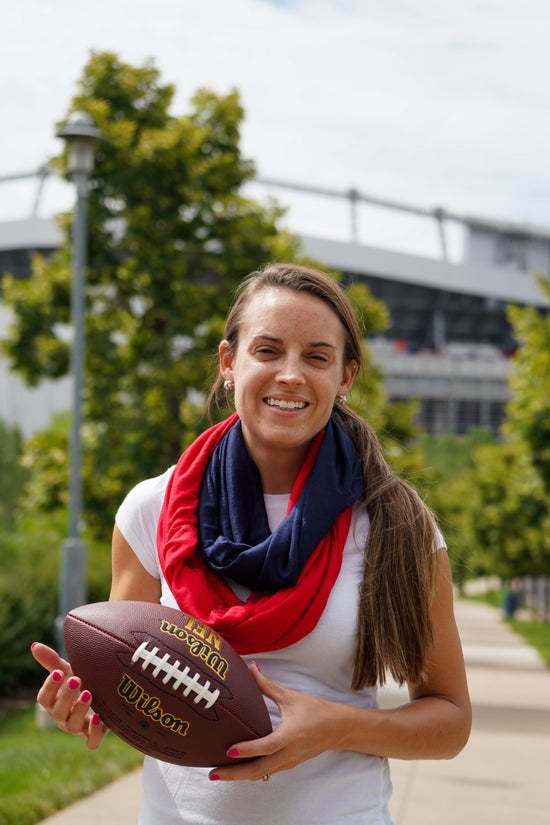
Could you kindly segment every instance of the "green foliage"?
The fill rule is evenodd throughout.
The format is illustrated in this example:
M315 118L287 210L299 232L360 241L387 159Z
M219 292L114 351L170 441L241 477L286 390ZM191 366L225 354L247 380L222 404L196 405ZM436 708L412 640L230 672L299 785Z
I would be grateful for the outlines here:
M528 574L544 573L550 571L550 546L549 535L550 519L543 487L522 441L510 441L497 445L481 446L474 453L474 475L468 488L473 501L469 509L466 529L478 551L480 565L484 572L491 572L505 579Z
M475 558L475 547L470 536L466 535L464 523L468 509L472 504L472 496L466 492L473 476L475 476L473 453L478 445L486 443L495 443L494 435L482 430L473 430L464 436L449 433L436 437L425 433L420 435L418 442L424 461L424 482L421 490L424 498L436 515L446 540L454 577L456 581L460 582L481 572Z
M445 481L440 472L440 479L434 483L427 499L440 518L441 525L448 542L455 575L460 579L482 575L496 575L506 579L523 575L544 573L550 571L550 517L542 483L530 460L529 454L524 444L518 440L492 443L481 443L472 450L469 466L457 472Z
M60 340L56 331L70 322L70 246L60 248L50 260L38 255L33 257L33 278L21 282L6 274L2 279L3 299L6 305L10 305L16 315L8 330L8 338L2 342L2 351L9 357L13 369L22 375L29 386L36 386L42 378L56 378L68 372L69 354L67 345ZM64 227L65 235L70 230L66 219L59 224Z
M33 825L70 803L90 793L141 763L143 756L113 735L108 735L97 752L88 751L82 738L70 736L58 730L37 731L34 720L34 709L30 708L23 711L12 711L0 719L0 737L2 744L0 751L0 825Z
M44 511L51 511L61 507L68 507L68 464L69 414L55 416L47 431L37 433L27 440L23 447L21 463L27 471L27 481L25 487L25 504L24 508L25 512Z
M519 346L510 380L511 397L503 430L505 441L483 444L484 437L479 433L480 445L473 450L471 460L457 452L452 438L439 441L434 452L434 442L424 441L427 460L439 466L427 497L435 511L440 515L444 531L448 539L455 572L459 577L493 574L505 579L523 575L549 574L550 568L550 511L548 507L550 488L550 315L534 308L510 307L509 314ZM541 277L539 281L543 291L550 298L550 281Z
M271 205L268 209L241 195L240 188L253 174L253 165L240 155L239 130L243 114L236 91L221 97L203 88L192 98L190 113L175 118L169 110L175 88L163 83L151 62L137 68L121 62L113 53L93 54L83 73L71 110L87 110L107 138L98 148L89 200L89 263L86 282L86 368L85 383L84 482L87 522L107 536L116 506L132 483L169 467L201 425L202 397L230 297L241 277L267 260L297 257L296 241L276 226L283 210ZM68 346L62 328L69 322L70 268L70 218L60 220L65 243L48 261L37 257L30 281L4 280L4 296L16 318L4 347L14 367L34 384L43 376L58 377L68 372ZM57 441L50 452L51 473L59 476L50 487L51 506L63 504L62 464ZM35 458L43 447L36 439L31 451ZM59 170L65 169L65 157L56 160Z
M13 528L15 515L19 500L23 494L24 484L27 477L27 472L20 462L22 448L20 435L17 429L8 427L0 420L0 530Z
M182 450L206 424L204 410L205 391L233 291L244 275L273 259L301 261L297 241L278 226L284 211L272 203L266 207L241 195L242 185L254 175L253 164L241 156L238 133L244 115L236 91L223 97L203 88L192 98L189 114L174 116L169 111L175 88L163 82L151 62L137 68L121 62L113 53L95 53L86 66L70 109L88 111L107 139L98 146L89 200L89 263L86 281L86 360L84 402L83 463L85 515L87 524L105 538L111 533L114 512L124 495L137 481L159 473L176 461ZM70 217L59 220L65 243L48 261L37 257L30 281L4 280L4 299L14 312L15 321L3 347L13 366L31 383L67 373L69 356L64 328L69 321L70 265ZM62 423L51 432L35 437L26 449L26 463L40 469L33 480L28 500L44 508L66 505L66 443L62 443ZM352 287L352 296L364 321L366 335L373 334L387 324L387 311L362 287ZM368 408L379 421L385 422L379 376L369 369ZM65 156L54 161L64 173Z
M510 382L513 395L507 410L507 431L523 439L530 451L532 462L541 476L546 492L550 494L550 314L531 307L523 308L510 306L508 314L514 330L514 334L520 345L515 358L515 366ZM550 278L541 276L538 283L546 297L550 300Z
M495 443L496 439L493 433L487 430L473 428L465 436L447 433L437 437L424 432L419 438L419 445L422 449L428 467L434 471L438 480L443 482L450 480L464 470L472 467L472 452L478 445L486 443Z
M66 516L63 511L50 513L18 514L13 531L0 531L0 646L3 666L0 670L0 697L42 681L42 671L30 654L29 648L34 640L55 646L54 623L58 607L58 588L61 544L66 535ZM110 575L110 552L107 544L94 541L87 534L84 538L87 546L89 578L88 584L89 602L108 599Z
M495 574L505 579L523 575L549 574L550 568L550 511L548 507L548 495L550 488L550 316L532 308L511 307L509 313L515 336L520 344L510 381L512 398L508 405L504 433L508 438L500 443L481 445L472 452L472 465L453 477L449 485L443 485L443 510L449 522L456 551L468 574ZM541 287L550 297L550 283L540 278Z

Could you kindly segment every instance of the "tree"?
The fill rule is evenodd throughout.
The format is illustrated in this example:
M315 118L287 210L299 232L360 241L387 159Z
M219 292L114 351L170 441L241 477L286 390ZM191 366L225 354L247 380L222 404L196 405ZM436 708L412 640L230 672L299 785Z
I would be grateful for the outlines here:
M550 494L550 313L531 307L509 307L509 316L514 330L514 334L520 345L515 358L514 370L510 380L510 385L513 395L507 410L507 431L517 437L522 438L529 449L533 464L539 473L547 495ZM540 276L539 281L541 289L550 301L550 278Z
M550 573L550 515L540 477L532 465L528 450L520 439L494 444L481 445L474 450L472 468L459 475L451 485L450 491L459 515L454 524L461 554L471 575L496 575L506 580L519 576L545 574Z
M443 525L449 538L456 570L461 569L464 575L495 574L505 579L526 575L550 575L550 512L547 501L550 490L550 314L532 307L510 307L508 312L519 346L509 383L512 396L507 408L507 417L503 427L503 440L498 443L478 446L473 452L471 465L435 491L432 497L432 505L443 517ZM539 277L543 292L550 298L550 279Z
M107 138L98 148L89 201L89 262L86 284L86 348L83 443L84 502L87 522L106 533L111 529L113 514L126 491L138 480L164 471L204 425L204 392L232 292L243 276L269 260L301 260L297 240L278 227L284 211L276 205L263 206L243 196L241 186L254 175L253 164L241 156L238 134L243 115L237 91L221 97L203 88L192 99L190 113L177 117L168 112L175 88L161 83L158 71L150 62L138 68L121 62L113 53L95 53L85 67L70 109L87 111ZM60 217L64 243L50 260L36 258L30 281L4 280L4 298L14 312L15 322L4 345L13 366L31 383L65 374L70 364L66 330L70 320L70 216ZM49 482L47 490L37 477L33 481L33 500L51 508L62 504L63 470L59 463L59 432L55 433L55 457L39 436L28 446L27 464L40 463ZM382 328L386 320L385 308L363 289L355 289L355 301L360 305L367 337ZM368 395L380 401L376 379ZM54 161L64 173L65 156ZM55 471L46 475L46 463Z
M475 521L470 509L477 504L472 490L477 482L477 471L475 463L475 454L478 446L484 444L495 444L495 437L488 431L474 429L464 436L448 433L437 437L424 433L419 440L419 447L423 453L426 480L423 486L424 497L436 514L447 544L454 577L458 583L481 572L477 549L476 539L471 528Z

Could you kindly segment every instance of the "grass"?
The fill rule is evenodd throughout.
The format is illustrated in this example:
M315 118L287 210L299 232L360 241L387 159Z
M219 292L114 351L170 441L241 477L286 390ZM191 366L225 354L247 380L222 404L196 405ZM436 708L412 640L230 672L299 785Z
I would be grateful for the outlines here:
M550 666L550 623L532 619L526 619L514 617L504 619L511 629L524 639L525 642L535 648L539 653L547 665ZM498 608L502 607L502 591L498 590L485 593L473 595L468 595L466 598L484 602Z
M0 718L0 825L32 825L72 802L89 794L110 781L142 763L142 755L111 734L107 736L98 751L88 751L82 738L68 735L58 730L37 730L34 722L34 706L23 710L11 711Z
M501 608L502 606L503 590L495 590L473 594L468 594L464 597L470 600L477 601L485 603L497 608Z
M507 620L508 625L529 644L537 650L548 666L550 666L550 623L533 620L522 620L514 618Z

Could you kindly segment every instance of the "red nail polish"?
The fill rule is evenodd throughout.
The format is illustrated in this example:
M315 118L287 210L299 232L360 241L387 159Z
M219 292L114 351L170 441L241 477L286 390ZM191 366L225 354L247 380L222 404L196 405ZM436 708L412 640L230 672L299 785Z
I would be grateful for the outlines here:
M209 777L210 780L213 781L217 781L221 778L216 774L211 774Z
M254 664L257 669L261 674L262 672L257 662L254 662Z
M230 748L227 752L227 756L230 757L238 757L239 755L239 751L235 748Z
M31 646L31 650L33 650L38 643L37 642L33 642Z
M63 674L59 671L55 670L57 671L53 671L52 676L53 681L55 682L59 682L62 678Z
M71 690L75 690L78 688L79 684L78 679L77 679L73 677L68 681L68 686Z
M85 690L86 691L83 691L80 697L80 701L83 703L87 703L91 698L91 694L89 691Z
M99 726L100 722L100 718L98 714L94 714L92 718L92 725L96 727Z

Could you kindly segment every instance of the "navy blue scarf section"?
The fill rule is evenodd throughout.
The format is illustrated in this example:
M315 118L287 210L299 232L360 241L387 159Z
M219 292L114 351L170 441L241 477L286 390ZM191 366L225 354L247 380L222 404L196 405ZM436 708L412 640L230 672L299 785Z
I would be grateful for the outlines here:
M245 447L240 420L230 429L217 446L207 466L201 486L199 505L199 546L209 566L220 575L226 576L255 591L277 590L294 586L312 553L332 527L339 515L357 500L363 488L360 460L350 437L342 426L330 418L315 461L300 497L279 527L271 535L265 508L260 473Z

